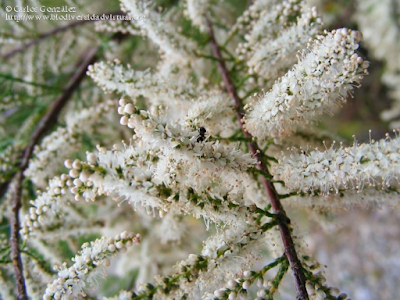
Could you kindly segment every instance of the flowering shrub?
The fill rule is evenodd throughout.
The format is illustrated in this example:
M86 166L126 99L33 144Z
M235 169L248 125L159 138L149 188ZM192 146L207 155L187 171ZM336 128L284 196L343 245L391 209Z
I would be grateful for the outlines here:
M396 207L399 202L400 139L397 132L375 141L336 144L332 133L323 132L317 125L324 115L337 113L368 75L369 63L360 48L362 33L346 28L324 29L322 14L307 1L296 0L214 1L174 1L165 8L144 0L120 0L121 11L113 14L130 16L131 20L90 21L67 23L42 35L35 35L36 21L12 26L18 34L16 39L3 32L4 59L30 59L29 71L21 74L22 64L1 66L11 83L1 107L3 128L0 161L1 216L10 232L1 236L0 294L3 299L94 299L348 299L347 295L326 281L324 267L318 263L300 229L287 213L302 211L324 223L330 211L357 207ZM359 4L357 15L361 29L370 26L364 19L365 3ZM101 13L100 7L72 1L74 5ZM78 51L82 53L74 67L65 60ZM378 44L368 32L366 39L374 50ZM54 50L61 33L66 47ZM378 59L387 58L382 51L375 51ZM394 64L388 72L397 72ZM23 42L25 35L32 42Z

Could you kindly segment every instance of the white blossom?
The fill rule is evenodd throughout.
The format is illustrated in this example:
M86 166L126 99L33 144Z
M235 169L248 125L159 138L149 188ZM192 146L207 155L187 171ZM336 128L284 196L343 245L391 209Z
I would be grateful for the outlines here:
M252 20L249 27L249 32L245 35L246 43L240 44L237 50L239 52L245 53L247 49L256 49L258 45L268 42L272 39L276 38L282 30L296 22L297 17L299 17L301 13L301 1L288 0L286 1L268 1L270 3L265 3L266 1L256 1L249 9L250 14L246 17L250 18L255 13L254 20Z
M338 193L345 190L362 190L366 188L377 188L389 191L398 189L400 152L400 139L397 137L393 139L383 139L378 141L360 145L356 143L351 147L341 147L337 149L332 147L323 151L317 150L313 150L308 153L297 153L293 152L289 155L280 158L280 163L276 166L274 171L275 177L285 181L285 185L288 189L308 193L320 193L325 194L334 193Z
M86 296L84 290L87 285L101 269L103 267L107 267L109 264L109 259L113 257L117 252L122 252L126 247L130 247L133 243L137 244L140 243L140 235L135 235L131 233L124 232L114 238L109 238L103 237L89 244L87 243L82 246L82 250L71 260L75 263L70 267L65 264L59 268L57 279L48 284L43 299L78 299Z
M208 134L219 135L223 137L227 137L233 134L237 126L232 119L232 115L234 112L229 96L224 93L214 93L210 92L195 101L190 107L186 116L186 122L190 125L196 128L203 127L207 128Z
M103 20L104 21L95 22L95 27L96 31L101 32L108 32L117 33L119 32L123 34L140 35L141 33L140 29L133 23L121 20L111 20L107 21ZM144 22L141 20L139 20L139 22Z
M133 299L133 293L129 291L120 291L118 295L113 297L104 297L103 300L129 300Z
M313 46L293 68L276 82L271 89L248 106L248 112L246 118L246 128L250 133L259 138L264 138L268 136L277 137L282 137L291 133L299 126L306 124L325 111L329 112L338 105L343 103L347 94L352 91L354 85L358 84L366 72L365 69L369 64L355 53L360 37L360 33L343 28L344 29L335 30L323 36L319 36Z
M140 71L133 70L130 66L125 67L117 61L110 63L99 62L89 67L88 74L105 92L117 92L121 94L125 94L132 98L140 96L144 96L151 105L175 105L185 108L189 101L202 95L203 91L195 86L191 81L183 78L177 79L165 78L157 74L153 74L150 70Z
M45 187L47 180L54 176L60 166L55 161L62 159L66 159L75 151L79 148L80 144L79 140L82 134L90 134L94 131L95 127L110 120L106 118L111 109L115 107L114 101L105 101L105 102L87 109L67 115L65 128L61 127L49 135L45 137L40 145L35 147L34 152L34 156L31 160L27 169L24 173L26 177L30 177L33 183L38 187Z
M210 8L210 0L187 0L186 3L186 12L188 16L192 21L194 25L199 26L200 30L205 31L206 27L205 20L207 12Z
M306 11L298 18L296 23L288 27L274 39L273 39L267 43L262 43L256 48L247 61L247 64L250 69L266 79L277 79L279 75L294 64L296 61L296 55L298 51L303 49L307 44L310 38L312 38L319 32L321 25L321 21L317 14L316 9L312 8L310 11Z
M126 0L122 0L123 9L126 9L129 14L134 18L136 16L143 16L146 18L144 22L139 22L138 24L141 28L146 36L153 41L168 58L185 65L191 57L194 49L195 48L194 43L178 33L171 24L154 11L147 1L139 0L130 1Z

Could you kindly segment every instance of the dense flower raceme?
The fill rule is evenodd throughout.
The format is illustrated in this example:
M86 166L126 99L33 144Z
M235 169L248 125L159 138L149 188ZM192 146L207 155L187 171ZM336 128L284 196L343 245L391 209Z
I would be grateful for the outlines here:
M270 10L271 8L278 1L262 0L257 0L252 2L252 3L244 13L236 19L236 23L232 27L229 35L234 35L236 31L242 33L249 32L254 24L260 17L261 15L265 13L264 10Z
M297 20L297 22L284 30L277 38L272 40L267 43L261 43L250 56L247 62L251 72L255 72L265 79L276 79L284 72L296 62L296 55L298 51L305 48L310 38L314 37L320 30L322 20L318 16L315 8L313 8L308 11L303 13Z
M194 25L199 26L200 30L205 31L206 29L205 18L208 10L210 9L211 5L210 0L187 0L186 3L186 13L188 16L192 21Z
M160 162L165 159L165 163L174 165L175 172L182 168L186 172L180 175L173 175L186 180L190 181L192 176L198 180L203 176L211 178L214 178L214 182L221 182L221 186L230 186L231 192L235 193L237 179L243 183L247 181L244 172L255 164L256 160L247 154L236 148L235 145L224 145L218 142L198 141L199 131L185 125L173 124L169 123L163 115L162 109L154 114L144 111L139 111L134 107L132 103L128 103L123 98L120 102L120 106L119 112L124 115L121 118L121 124L133 128L136 134L134 138L138 139L150 148L157 148L161 150L163 154L160 158ZM169 179L160 178L162 182L168 183ZM217 179L223 172L226 179L221 178ZM208 190L213 187L202 186ZM193 187L197 190L201 190L201 188Z
M111 20L107 21L103 21L95 22L95 27L96 31L101 32L108 32L117 33L119 32L123 34L137 35L141 35L140 29L135 24L122 20ZM138 20L141 21L145 21L143 20Z
M153 74L150 70L140 71L133 70L129 65L126 68L117 62L111 63L105 63L101 62L89 67L88 73L99 86L107 92L115 92L123 94L133 98L140 96L144 96L149 107L154 107L162 105L167 109L168 118L171 120L179 120L185 118L190 125L195 126L207 126L207 130L215 134L221 134L228 137L237 127L235 123L232 119L233 110L229 96L225 93L221 93L220 91L208 90L202 85L195 85L189 80L183 78L178 80L163 77L158 74ZM130 113L129 105L126 112Z
M257 287L257 296L261 299L268 296L272 297L277 289L279 284L286 272L289 266L287 261L285 257L281 257L269 265L265 267L261 270L257 272L246 271L239 277L228 281L225 288L221 288L216 290L212 293L206 295L205 299L209 300L220 299L228 299L247 298L250 287L256 283ZM279 270L276 276L277 280L274 280L274 282L264 279L265 273L270 269L280 264L281 265Z
M245 33L245 38L246 42L238 45L238 49L253 49L262 44L276 38L285 28L296 22L297 17L301 16L302 1L295 0L279 1L268 1L263 0L259 1L254 1L254 4L244 13L243 17L239 18L234 28L237 27L239 30L243 28Z
M283 156L279 161L279 165L275 166L274 173L276 178L284 181L287 188L294 191L300 191L306 193L321 193L324 195L331 193L338 193L347 190L354 190L358 191L368 188L374 188L384 190L388 192L393 192L397 195L398 184L400 176L399 170L400 152L400 138L397 137L393 139L384 139L377 141L373 141L369 144L360 144L355 143L352 147L345 147L341 146L338 150L332 147L324 151L314 150L307 153L299 153L293 152L289 155Z
M63 193L65 194L67 190L67 186L68 176L64 175L63 176L54 178L49 181L49 185L46 192L40 195L31 203L32 205L29 212L25 217L21 231L22 235L26 238L34 228L38 228L42 224L46 222L46 219L42 215L47 213L51 207L53 212L57 212L57 208L60 203L59 199Z
M192 102L187 111L185 119L187 125L196 128L205 127L207 131L207 135L217 135L221 137L231 137L237 129L237 125L231 116L234 115L234 110L231 104L230 96L225 93L217 92L212 92L212 91Z
M25 236L48 222L53 223L43 215L54 214L62 202L62 198L70 199L68 188L77 202L81 200L94 201L99 195L110 195L131 202L134 206L141 204L152 210L168 211L173 205L177 205L181 211L214 221L223 219L226 223L233 223L235 214L241 214L240 208L247 205L243 194L252 195L253 179L244 171L254 166L255 159L230 145L224 145L218 142L197 142L199 132L191 127L168 124L161 115L154 115L146 111L140 111L125 99L121 99L119 111L122 115L121 123L135 130L135 145L128 145L108 151L99 146L99 154L88 153L86 162L67 160L64 165L70 169L69 174L54 179L47 191L40 195L33 203L30 214L26 218L22 232ZM223 210L230 210L231 214L223 214ZM237 209L227 207L233 204ZM213 208L208 212L205 208ZM196 116L195 111L192 116Z
M98 228L101 222L84 217L72 206L68 203L75 200L69 191L73 184L72 178L65 174L62 175L49 181L49 185L45 192L40 193L34 201L30 201L32 205L29 209L29 213L25 215L22 226L21 233L26 239L30 235L34 234L40 237L44 236L48 239L54 238L58 234L57 227L66 235L72 235L79 232L89 232Z
M297 127L309 122L325 111L330 112L338 105L343 103L347 94L352 91L354 85L358 84L365 74L368 63L355 53L360 39L360 33L343 28L327 33L323 36L319 36L308 53L304 52L302 59L285 75L274 84L271 90L258 98L247 106L246 127L248 131L258 138L264 138L268 136L280 138L293 132Z
M180 106L191 100L192 98L201 96L204 92L203 87L197 87L187 79L183 81L177 81L164 78L157 73L153 74L150 70L140 71L133 70L129 65L126 68L117 61L110 63L99 62L89 67L88 74L105 92L117 92L132 97L145 96L152 105L163 104L176 105Z
M31 160L27 169L25 172L25 176L29 177L36 187L45 187L48 179L54 177L58 166L54 162L60 159L66 159L79 147L82 134L90 134L95 131L95 127L108 120L109 121L108 115L115 106L115 102L109 100L87 109L83 109L78 113L75 112L67 116L66 127L61 127L43 139L42 143L34 149L34 156Z
M188 63L193 56L195 45L192 41L186 38L175 30L174 25L167 22L165 18L161 18L160 14L156 13L148 2L141 0L133 1L121 0L122 8L134 18L138 16L144 16L145 20L136 24L142 29L144 35L153 41L167 58L184 65Z
M109 260L119 252L125 252L127 247L140 243L141 236L132 234L125 231L113 238L109 238L103 237L93 242L84 244L79 254L72 259L74 263L70 268L65 264L59 268L57 279L56 279L48 285L43 298L46 299L58 299L62 300L71 299L77 299L85 297L84 288L101 272L101 268L109 266L110 262Z
M135 108L132 103L127 103L125 99L121 99L119 112L123 114L120 123L134 129L135 133L134 139L138 141L137 146L130 146L120 151L111 151L99 154L99 164L109 173L116 173L115 169L121 168L124 178L129 179L132 172L138 185L146 187L148 191L157 186L164 186L182 193L189 188L200 195L204 190L212 197L222 198L228 195L235 203L235 199L240 202L241 196L244 191L245 183L249 180L244 172L256 162L249 154L245 154L231 146L226 146L216 142L206 142L201 143L197 141L199 132L189 127L170 124L160 115L154 115L146 111L140 111ZM134 162L128 161L136 156L131 153L140 150L143 154L142 163L137 164L137 170L130 167ZM138 171L142 165L147 165L148 170ZM158 207L151 201L145 204L154 207ZM133 187L137 184L127 182L128 185ZM128 192L124 197L133 198ZM148 174L141 179L140 174Z

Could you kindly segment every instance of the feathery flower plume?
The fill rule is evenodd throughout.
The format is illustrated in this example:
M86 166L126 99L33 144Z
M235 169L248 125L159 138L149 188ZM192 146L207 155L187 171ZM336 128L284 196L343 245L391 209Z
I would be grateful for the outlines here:
M120 252L125 252L127 247L130 247L134 244L139 244L141 237L139 234L135 235L125 231L115 237L116 238L109 238L103 237L93 242L82 245L82 250L71 260L75 263L68 268L65 262L59 269L58 274L58 278L48 284L43 299L47 300L52 299L62 300L73 299L77 299L81 297L86 297L84 289L91 280L101 271L101 267L106 267L110 265L110 259L116 254Z
M369 144L360 144L354 143L353 147L341 147L336 150L333 146L325 151L313 150L308 153L292 153L279 159L279 163L274 169L274 174L277 179L284 181L287 188L293 191L298 191L311 194L320 193L324 195L331 193L339 193L346 190L354 190L359 191L368 188L382 189L388 192L394 192L398 189L398 185L400 177L400 137L383 139L378 141L373 141Z
M246 128L251 134L261 139L268 137L281 138L290 134L298 127L308 123L324 112L329 112L336 106L341 105L345 102L347 94L352 91L353 86L357 85L365 74L368 63L355 53L360 39L360 32L343 28L327 33L323 36L318 36L311 49L303 54L298 64L297 64L274 84L271 90L247 105L247 114L245 118Z

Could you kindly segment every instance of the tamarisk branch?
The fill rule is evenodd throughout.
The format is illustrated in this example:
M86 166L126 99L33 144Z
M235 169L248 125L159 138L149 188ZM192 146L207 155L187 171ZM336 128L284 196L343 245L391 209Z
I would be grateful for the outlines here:
M275 189L274 185L266 178L262 177L262 182L267 193L269 200L274 211L278 218L280 232L285 250L285 254L290 264L294 276L297 295L297 299L305 300L309 299L307 291L305 286L306 278L303 272L301 263L297 255L293 240L289 226L290 220L287 216L285 210L280 202L278 194ZM206 18L207 28L210 38L210 43L213 55L218 61L218 67L224 82L226 88L230 96L233 100L236 113L240 126L245 138L249 140L253 140L252 134L245 130L243 120L244 112L241 101L233 84L223 59L221 55L219 47L216 41L211 22ZM258 160L257 169L267 174L270 172L264 162L263 155L256 142L253 141L248 143L251 154Z

